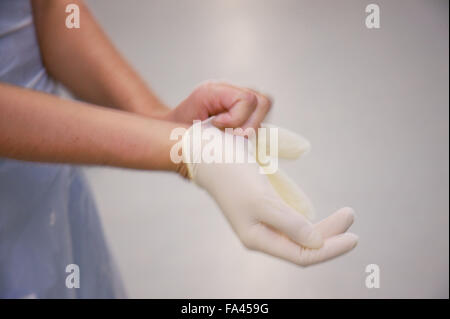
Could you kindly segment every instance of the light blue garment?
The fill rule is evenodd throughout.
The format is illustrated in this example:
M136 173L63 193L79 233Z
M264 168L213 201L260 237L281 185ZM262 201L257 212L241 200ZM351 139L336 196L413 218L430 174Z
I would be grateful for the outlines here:
M105 241L98 214L90 189L80 168L67 165L35 163L0 158L0 298L120 298L125 296L121 281ZM56 84L48 75L42 63L35 32L29 0L0 0L0 81L51 93L56 93ZM67 288L65 279L74 272L66 273L66 266L73 263L80 267L80 288ZM71 283L75 282L71 276Z

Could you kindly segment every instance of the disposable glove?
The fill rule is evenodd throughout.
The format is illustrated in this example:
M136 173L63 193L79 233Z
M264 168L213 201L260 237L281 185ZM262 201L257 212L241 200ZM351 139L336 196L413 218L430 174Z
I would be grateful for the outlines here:
M325 261L345 253L355 247L358 239L356 235L345 232L353 222L354 214L352 208L342 208L329 217L314 225L308 220L314 213L311 203L301 189L279 169L274 174L262 174L267 168L261 165L257 144L267 146L275 141L259 133L258 141L222 131L212 126L211 118L201 123L201 139L194 134L200 123L194 124L184 135L182 141L182 157L187 166L190 178L213 197L245 247L287 260L301 266L305 266ZM307 140L285 129L278 129L278 156L288 158L296 158L307 151L309 147ZM205 155L210 155L214 152L213 161L204 159ZM235 162L226 164L226 158L230 159L230 155ZM238 159L246 158L244 163L235 163ZM226 139L234 141L231 145L226 143ZM269 128L274 126L262 125Z

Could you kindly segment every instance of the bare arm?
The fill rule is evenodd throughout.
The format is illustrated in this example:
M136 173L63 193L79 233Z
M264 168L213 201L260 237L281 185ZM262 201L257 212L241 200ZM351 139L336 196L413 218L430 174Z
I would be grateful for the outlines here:
M90 103L112 107L152 117L160 117L168 111L167 107L153 94L146 84L120 55L103 32L85 5L82 0L32 0L35 24L43 60L49 74L62 83L80 98ZM66 14L65 9L68 3L75 3L80 7L80 29L69 29L65 27Z
M169 139L171 130L181 124L142 117L126 112L59 98L51 95L0 83L0 157L6 157L30 161L55 162L82 164L96 164L141 169L153 169L179 171L182 167L173 163L170 159L170 149L175 142Z

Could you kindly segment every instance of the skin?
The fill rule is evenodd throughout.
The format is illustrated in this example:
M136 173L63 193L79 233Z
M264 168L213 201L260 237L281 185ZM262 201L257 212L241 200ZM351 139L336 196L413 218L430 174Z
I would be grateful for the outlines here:
M177 165L170 160L170 149L175 141L169 141L169 136L172 129L184 125L179 123L164 121L140 116L132 113L64 99L39 92L7 85L0 84L0 156L30 161L104 165L151 170L177 170Z
M158 98L127 62L121 56L108 39L82 1L50 0L32 0L35 25L43 62L49 74L64 85L84 102L65 100L51 95L0 83L0 156L29 161L105 165L142 169L178 171L185 176L184 164L176 165L170 160L169 151L174 142L168 138L172 128L192 125L194 119L202 120L214 115L219 115L217 123L225 127L237 127L243 125L258 127L270 108L270 100L256 91L223 83L205 83L196 88L178 107L171 109L162 102ZM81 29L70 29L64 27L66 17L65 8L68 3L75 3L80 7Z
M214 124L222 128L229 127L258 128L273 104L268 97L254 90L223 83L207 82L200 85L175 108L169 108L158 98L111 44L82 1L70 0L33 0L32 5L36 30L42 58L47 71L53 78L62 83L83 102L61 98L44 93L7 84L0 82L0 157L39 162L102 165L139 169L175 171L185 177L187 173L184 163L174 164L170 159L170 150L175 142L169 139L171 131L178 127L189 127L195 119L203 120L215 114ZM259 233L265 244L258 248L243 241L247 247L303 265L314 263L335 256L330 251L342 253L354 247L356 239L347 235L340 239L342 249L333 248L335 241L326 240L344 233L353 221L353 212L339 211L313 227L325 238L325 245L314 253L292 243L281 233L276 233L262 224ZM66 17L65 8L68 3L75 3L80 7L81 29L68 29L64 27Z

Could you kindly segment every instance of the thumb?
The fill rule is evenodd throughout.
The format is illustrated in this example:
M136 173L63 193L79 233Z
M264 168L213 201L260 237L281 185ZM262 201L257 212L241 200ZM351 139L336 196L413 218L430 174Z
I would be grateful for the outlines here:
M241 95L231 106L224 105L225 110L214 118L213 123L216 127L221 128L233 128L242 127L247 121L251 115L255 110L257 103L256 97L254 94L250 94L246 93L245 95Z

